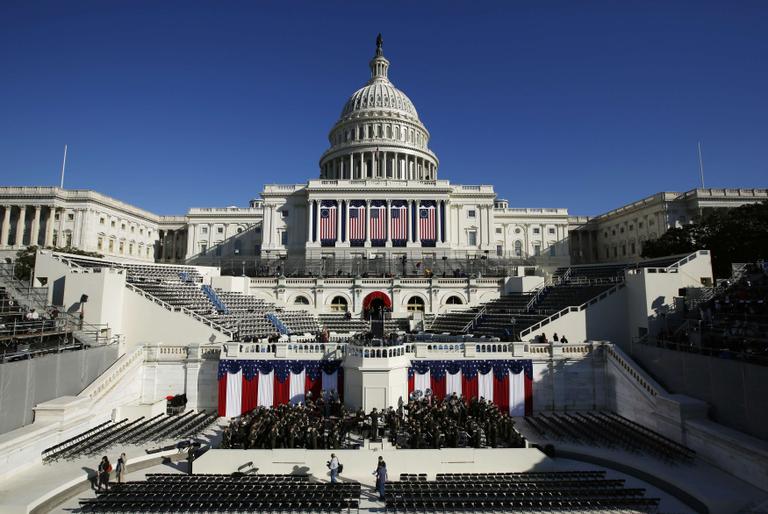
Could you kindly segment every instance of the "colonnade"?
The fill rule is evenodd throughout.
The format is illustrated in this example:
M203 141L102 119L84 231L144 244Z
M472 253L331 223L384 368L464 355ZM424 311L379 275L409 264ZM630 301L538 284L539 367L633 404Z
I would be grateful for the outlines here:
M421 225L418 211L422 203L418 200L404 200L405 208L405 238L397 241L411 243L421 243ZM446 200L437 199L433 200L435 209L435 240L429 240L430 243L446 243L450 231L450 217L446 215L450 207L450 203ZM359 200L334 200L337 211L336 222L336 242L349 244L351 240L350 235L350 204ZM308 228L307 243L320 243L320 210L323 200L310 200L308 211ZM392 226L392 215L393 199L377 200L385 205L384 241L386 246L392 246L393 241ZM377 199L366 199L364 213L365 238L363 242L366 247L372 246L371 231L371 206Z
M325 161L322 166L322 173L321 178L328 179L352 179L356 180L370 178L385 178L400 180L436 180L436 165L432 160L407 153L384 151L365 151L352 153Z
M162 243L159 245L157 259L163 261L183 261L189 254L187 250L187 240L190 239L186 229L173 229L169 230L160 230L159 235L159 241Z
M0 247L10 247L19 248L29 245L53 246L54 229L56 212L62 209L40 205L2 205L2 221L0 225ZM41 242L41 230L44 223L45 228L43 240ZM9 240L13 228L14 235L13 240ZM12 228L11 222L13 217L14 224ZM47 214L43 217L44 208ZM24 237L29 232L29 238Z

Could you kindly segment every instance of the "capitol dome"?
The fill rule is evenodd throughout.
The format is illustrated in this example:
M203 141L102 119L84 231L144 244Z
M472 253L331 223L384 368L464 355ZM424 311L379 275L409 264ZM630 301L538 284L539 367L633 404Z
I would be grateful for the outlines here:
M419 119L415 106L408 97L391 83L388 77L389 62L383 55L381 34L378 36L375 56L369 63L371 75L366 85L354 92L344 106L339 119L329 133L330 148L320 158L321 178L359 180L371 178L384 178L398 180L435 180L438 163L437 156L428 148L429 132Z

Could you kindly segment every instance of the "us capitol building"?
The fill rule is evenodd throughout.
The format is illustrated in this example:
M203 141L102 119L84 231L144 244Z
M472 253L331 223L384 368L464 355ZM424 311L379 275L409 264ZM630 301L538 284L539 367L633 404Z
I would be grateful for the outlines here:
M438 177L439 160L429 147L430 135L411 100L389 80L389 60L384 56L380 35L370 66L370 79L348 99L328 136L330 146L319 159L320 177L301 184L269 184L248 207L192 208L183 216L160 216L93 191L42 187L0 187L0 252L7 255L29 245L79 248L109 257L153 262L213 264L226 259L239 262L280 259L297 262L336 260L363 260L444 262L477 259L501 259L509 263L526 263L552 268L569 264L639 259L643 241L660 236L668 228L689 222L711 208L732 207L768 198L765 189L698 189L683 193L661 193L594 218L569 216L566 208L510 208L506 200L498 199L492 185L457 185Z

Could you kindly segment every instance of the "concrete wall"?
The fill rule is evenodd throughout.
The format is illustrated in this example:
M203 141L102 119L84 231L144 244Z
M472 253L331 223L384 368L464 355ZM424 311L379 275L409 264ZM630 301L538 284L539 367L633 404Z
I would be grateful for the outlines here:
M123 287L123 332L125 336L127 345L131 347L140 344L161 342L169 344L186 345L193 343L203 343L224 342L230 339L227 336L184 313L179 311L173 312L132 290Z
M553 360L533 360L533 408L534 414L544 411L559 411L592 410L604 408L605 403L604 370L601 360L593 355L585 358L569 359L559 353ZM561 350L555 347L556 352Z
M683 394L703 401L709 404L711 418L721 424L768 441L768 402L765 398L765 386L768 382L768 367L760 366L739 361L723 359L640 344L632 344L630 355L649 372L659 382L671 392Z
M33 406L66 395L76 395L100 375L118 359L118 345L83 350L60 353L22 361L0 364L0 433L5 433L31 423L34 417Z

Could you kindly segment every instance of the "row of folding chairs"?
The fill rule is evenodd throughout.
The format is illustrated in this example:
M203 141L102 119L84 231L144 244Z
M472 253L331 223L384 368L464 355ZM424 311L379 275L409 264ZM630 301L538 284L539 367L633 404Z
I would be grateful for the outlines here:
M81 512L94 513L202 513L208 514L216 512L257 513L267 512L272 513L303 513L308 512L337 513L359 513L360 509L359 500L340 500L331 502L287 500L283 501L258 501L226 502L220 503L188 502L181 500L170 502L124 502L96 503L80 502Z
M480 501L464 501L456 502L427 500L423 501L387 501L385 511L394 513L423 512L507 512L530 511L540 512L559 511L569 511L592 512L608 510L630 510L634 512L657 512L659 499L636 499L613 499L565 500L546 500Z
M57 444L43 450L42 455L43 461L48 461L57 453L86 439L113 423L109 420L94 427Z
M275 483L284 482L309 481L309 474L292 474L288 475L280 474L270 474L262 473L250 475L212 474L185 475L153 473L155 474L146 474L146 482L178 482L182 483L197 482L215 482L224 481L228 482L245 481L252 482L269 481Z
M524 482L507 484L491 483L484 484L479 482L453 483L449 485L431 483L421 484L415 484L411 482L393 482L387 484L388 490L414 494L419 493L464 492L491 493L508 491L526 493L557 491L574 491L585 490L606 491L621 490L625 484L622 479L599 481L560 482L532 483Z
M567 471L545 472L523 472L477 473L439 473L435 476L437 481L506 481L517 480L528 481L557 480L564 479L573 480L602 478L606 475L605 471L597 470L599 471Z
M309 484L298 482L294 485L246 484L234 484L230 485L224 484L176 484L170 485L154 484L138 486L130 483L121 485L107 493L113 497L133 497L137 495L152 496L165 496L169 494L201 494L206 495L227 494L247 497L264 496L297 496L302 495L317 496L321 495L347 497L360 495L360 486L346 486L324 487L328 484Z
M643 497L646 490L642 488L598 489L586 489L562 489L546 491L510 491L476 492L471 490L444 492L417 491L417 492L387 491L387 495L394 499L413 500L461 500L465 501L474 500L534 500L557 499L570 499L586 497L595 498Z

